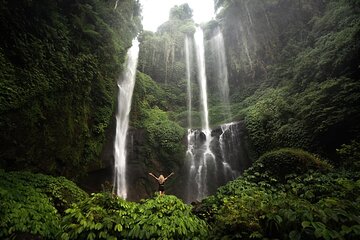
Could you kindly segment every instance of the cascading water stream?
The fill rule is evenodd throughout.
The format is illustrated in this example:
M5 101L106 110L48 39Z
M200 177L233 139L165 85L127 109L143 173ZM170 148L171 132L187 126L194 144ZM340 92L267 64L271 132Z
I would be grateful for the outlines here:
M205 132L205 134L209 132L210 132L208 116L207 87L206 75L205 68L205 61L204 38L202 29L198 26L194 35L195 45L196 54L198 79L200 87L202 115L201 116L202 128Z
M195 168L196 168L195 164L194 151L195 147L194 143L194 135L192 129L192 96L191 79L192 54L192 49L191 40L193 39L186 35L185 40L185 49L186 71L187 83L188 113L188 133L187 138L188 144L186 153L186 157L188 161L189 174L188 181L188 188L187 186L188 190L191 184L191 179L195 179ZM187 201L191 201L190 200L189 196L187 196L186 195ZM199 188L199 186L196 187Z
M187 75L188 115L188 126L189 126L187 139L188 143L186 155L186 160L184 176L186 180L187 184L184 194L184 199L189 203L193 201L198 201L211 194L215 193L216 189L220 186L231 180L235 179L248 164L248 156L243 141L242 135L244 131L241 122L224 124L219 128L211 130L209 126L207 86L207 82L205 68L205 60L204 37L201 28L197 28L193 38L185 37L185 55ZM222 96L222 104L230 106L228 98L229 92L224 44L221 33L218 33L215 38L210 40L210 45L215 55L216 60L213 67L218 71L219 91ZM200 92L201 129L192 129L192 117L191 113L192 105L192 89L191 80L195 77L190 74L196 63L197 78ZM228 112L230 118L230 107L223 110ZM196 53L195 54L193 60L192 52Z
M127 154L126 149L126 140L128 129L129 119L129 115L131 108L131 102L135 83L136 71L139 49L139 43L137 39L133 39L132 46L127 53L127 58L125 64L125 68L121 78L118 81L119 92L118 93L118 105L116 119L116 133L114 147L114 160L115 164L114 169L114 182L113 180L114 192L125 200L127 197L126 170L126 158Z
M191 62L192 56L191 40L188 35L185 38L185 46L186 66L186 71L187 83L187 87L188 107L188 126L190 130L192 127L192 99L191 80Z
M217 85L219 90L221 103L223 106L223 112L226 119L231 119L231 115L229 99L229 95L228 72L226 59L224 42L223 35L219 27L216 29L217 33L210 41L210 45L215 54L215 69Z
M202 199L208 195L208 190L207 186L208 182L208 170L209 164L213 164L211 165L216 168L215 157L210 148L211 136L211 130L209 126L208 112L207 85L205 67L205 60L204 39L203 32L201 28L197 27L194 35L196 56L198 79L200 87L201 103L201 113L202 131L205 135L205 141L203 145L203 156L200 160L195 179L198 186L198 199Z

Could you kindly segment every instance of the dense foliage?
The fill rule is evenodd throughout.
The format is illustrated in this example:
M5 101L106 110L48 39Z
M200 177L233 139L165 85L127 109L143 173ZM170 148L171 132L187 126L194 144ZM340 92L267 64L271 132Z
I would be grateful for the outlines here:
M343 144L356 139L359 134L359 129L358 122L360 118L360 97L359 93L360 87L359 83L349 78L341 78L337 79L332 79L319 83L314 83L301 93L293 93L294 89L284 88L269 88L262 90L258 90L255 94L236 106L234 110L238 111L237 116L244 117L252 140L258 152L263 153L272 149L280 147L297 147L314 151L330 157L334 160L335 150Z
M61 216L68 207L73 203L87 198L87 194L76 186L74 183L62 177L57 178L40 174L33 174L26 172L5 172L0 169L0 217L1 221L0 226L0 238L21 239L28 234L48 239L58 239L57 237L61 232L60 224L61 222Z
M148 75L138 72L134 92L131 116L131 125L139 129L144 129L146 133L146 145L141 147L149 150L138 154L137 158L143 158L145 163L155 160L163 166L163 168L170 172L178 169L182 162L185 151L182 141L185 136L185 129L181 127L175 121L171 120L169 115L171 104L173 97L169 95L167 90L155 83ZM150 169L154 167L149 165Z
M210 236L214 239L224 238L229 239L346 239L357 239L360 235L360 210L359 206L360 180L359 172L343 171L326 173L310 170L303 174L293 174L292 166L287 165L289 174L284 177L285 181L279 181L266 171L270 165L263 165L261 160L255 163L255 168L251 169L238 179L229 183L225 186L220 188L216 194L207 198L195 208L195 213L209 222L211 231ZM261 159L273 157L274 164L279 157L270 152ZM304 163L303 169L307 168Z
M108 193L99 193L80 203L67 210L63 221L64 233L61 239L176 239L205 239L207 232L207 224L193 215L190 207L186 205L174 196L156 196L155 198L146 200L138 204L125 201Z
M0 108L0 166L13 169L31 169L49 173L77 177L90 165L95 165L103 144L105 130L109 124L116 96L116 79L121 71L127 48L131 45L131 40L138 33L140 26L140 7L138 2L133 0L115 1L84 0L78 1L57 0L43 1L12 1L2 0L0 4ZM115 2L119 2L116 9L114 9Z
M26 172L6 172L0 170L0 238L5 239L120 239L206 239L207 233L207 224L191 213L191 207L185 204L174 196L156 196L138 203L128 202L108 192L93 194L90 197L72 182L62 177L57 178L40 174L33 174Z

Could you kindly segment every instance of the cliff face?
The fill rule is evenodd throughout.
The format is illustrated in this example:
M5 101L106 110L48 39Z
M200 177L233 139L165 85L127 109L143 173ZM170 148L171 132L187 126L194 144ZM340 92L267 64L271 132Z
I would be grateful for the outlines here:
M140 30L139 5L137 1L128 0L120 2L115 10L113 1L52 1L1 1L0 22L0 54L0 166L9 169L25 169L74 178L78 177L90 167L94 167L100 164L98 160L104 141L104 134L110 122L116 95L116 80L121 71L127 48L131 45L131 40Z

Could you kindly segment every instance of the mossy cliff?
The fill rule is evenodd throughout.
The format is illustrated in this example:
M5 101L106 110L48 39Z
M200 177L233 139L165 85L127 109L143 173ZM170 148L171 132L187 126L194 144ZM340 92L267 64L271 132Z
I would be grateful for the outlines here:
M82 0L78 1L55 0L47 1L10 1L2 0L0 4L0 79L0 166L9 169L25 169L74 178L78 177L90 167L100 165L98 158L102 148L105 136L104 134L110 122L116 99L116 81L121 71L127 49L131 46L131 41L140 30L140 7L138 2L133 0L115 1ZM117 9L113 8L118 1Z

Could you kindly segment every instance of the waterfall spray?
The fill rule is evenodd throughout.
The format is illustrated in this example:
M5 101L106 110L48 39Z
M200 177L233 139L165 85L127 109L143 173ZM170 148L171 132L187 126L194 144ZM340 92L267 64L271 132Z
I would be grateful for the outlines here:
M127 196L126 171L126 140L128 128L129 119L129 115L131 108L131 103L133 91L135 83L136 71L139 49L139 43L137 39L133 39L132 46L127 53L127 58L125 64L125 68L121 78L118 81L119 92L118 93L118 105L116 119L116 132L114 148L114 159L115 163L114 170L114 180L113 184L114 188L114 192L119 196L126 200Z

